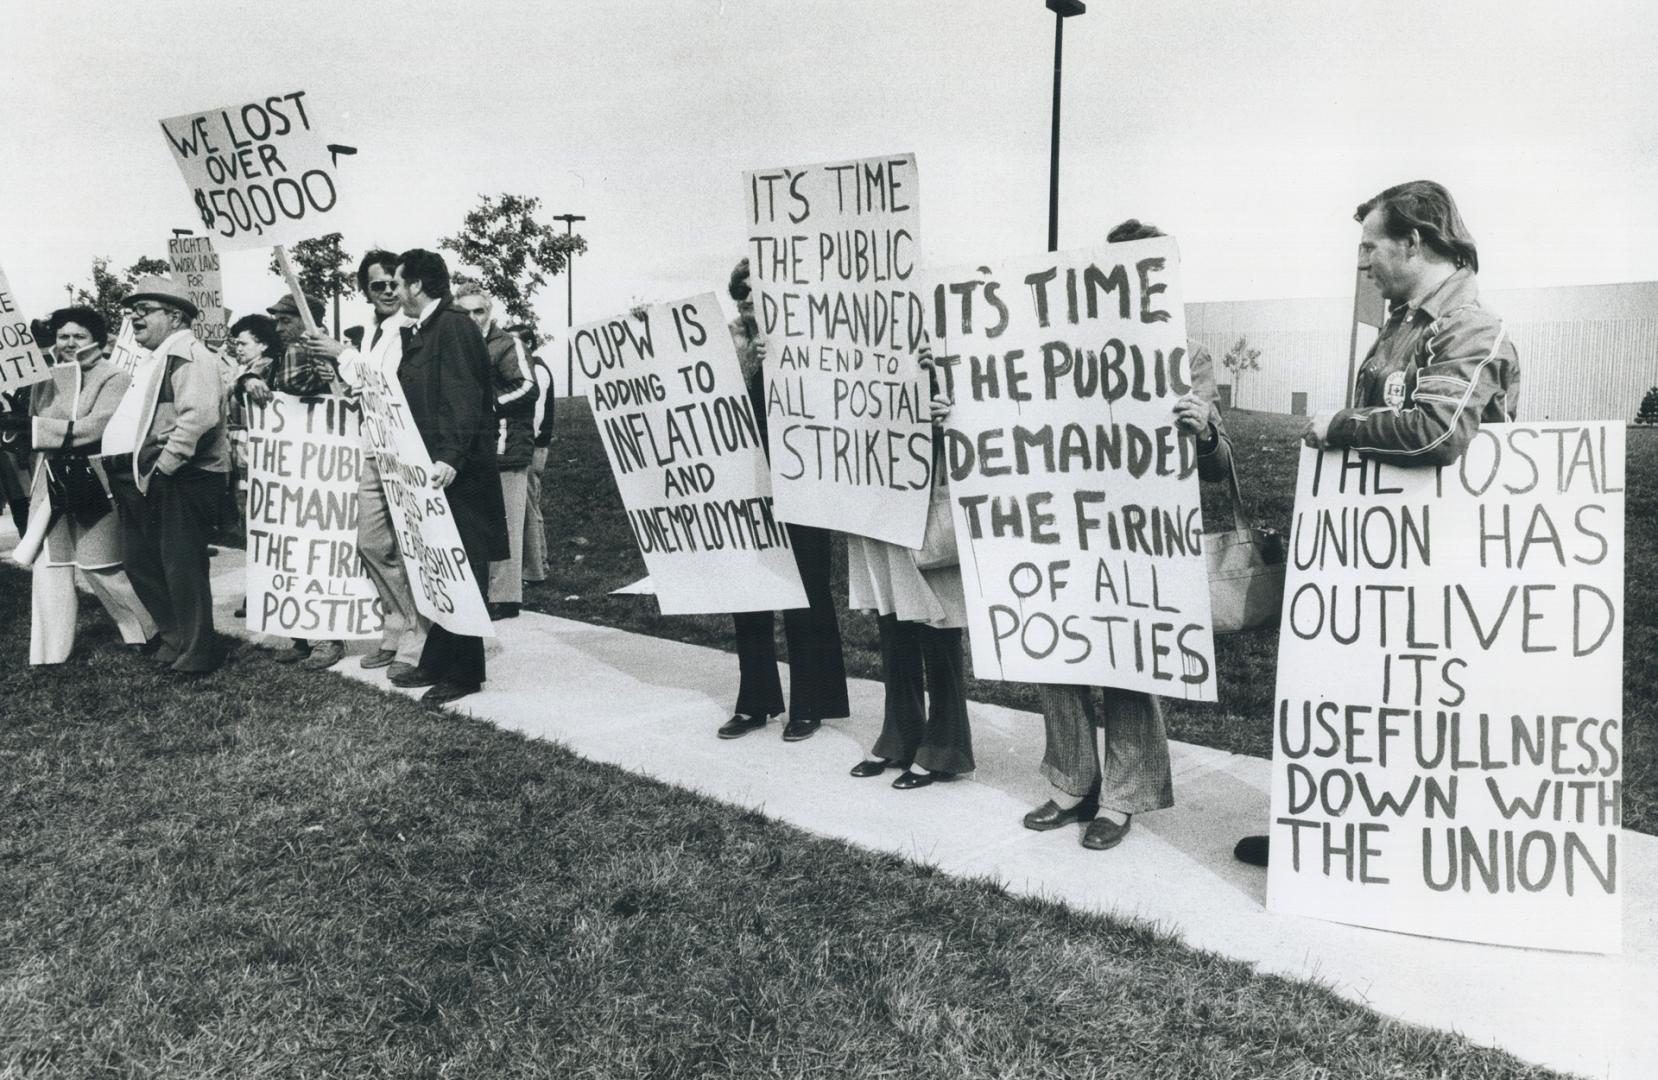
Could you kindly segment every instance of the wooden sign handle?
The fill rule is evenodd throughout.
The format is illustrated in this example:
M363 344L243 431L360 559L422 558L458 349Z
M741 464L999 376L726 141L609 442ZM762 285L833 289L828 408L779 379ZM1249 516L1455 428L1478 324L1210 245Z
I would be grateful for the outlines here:
M292 268L283 244L274 245L274 252L278 265L298 309L303 323L307 331L315 331L319 329L312 316L296 275Z

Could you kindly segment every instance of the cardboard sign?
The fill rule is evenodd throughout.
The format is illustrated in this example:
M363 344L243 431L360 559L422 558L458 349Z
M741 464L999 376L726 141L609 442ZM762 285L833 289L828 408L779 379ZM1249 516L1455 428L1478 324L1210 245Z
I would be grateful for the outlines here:
M137 343L132 317L124 315L119 329L111 346L109 362L136 380L141 369L147 370L147 364L154 354Z
M1195 440L1177 428L1172 406L1193 384L1175 242L1161 238L1088 250L1000 260L975 271L937 274L929 298L939 376L954 402L944 441L976 676L1000 680L1110 686L1211 702L1217 695Z
M220 251L267 247L315 237L339 229L339 192L333 154L314 127L315 115L303 89L204 112L165 119L160 122L200 219Z
M42 349L34 339L30 326L30 319L21 312L3 270L0 270L0 392L10 392L50 378L50 370Z
M173 237L168 242L168 253L172 278L186 293L201 312L193 326L197 337L214 349L222 348L227 336L227 313L222 301L222 277L217 254L209 237Z
M377 455L381 479L392 513L392 519L418 611L455 634L495 637L479 583L472 574L445 491L432 485L433 465L420 432L415 426L400 383L366 363L360 367L363 382L358 392L362 410L362 431L372 451Z
M1302 451L1278 659L1268 901L1270 910L1430 936L1549 949L1616 952L1621 944L1619 824L1621 820L1624 515L1624 429L1622 423L1486 424L1455 465L1407 470L1369 461L1350 451Z
M646 563L663 614L710 613L798 608L808 606L786 529L775 516L759 421L747 392L726 319L714 294L646 308L641 319L627 315L582 326L573 335L582 368L597 371L591 390L592 408L634 536Z
M773 487L779 518L918 548L924 533L932 466L926 378L914 360L925 329L922 307L911 286L919 259L918 174L913 155L756 171L745 175L755 313L765 344L766 407Z
M358 439L359 411L356 403L340 396L306 397L275 393L265 405L248 405L247 549L247 624L251 631L320 641L377 638L382 631L383 608L375 587L364 570L356 548L362 451Z

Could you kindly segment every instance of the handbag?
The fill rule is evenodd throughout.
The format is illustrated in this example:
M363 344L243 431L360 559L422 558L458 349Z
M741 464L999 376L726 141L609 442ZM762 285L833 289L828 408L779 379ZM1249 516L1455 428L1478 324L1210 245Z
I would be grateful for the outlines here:
M1283 538L1277 531L1252 525L1239 483L1234 463L1229 462L1227 482L1232 506L1234 528L1229 531L1207 532L1202 535L1209 581L1213 632L1230 633L1278 623L1281 613L1285 584L1285 552Z
M920 570L940 569L959 565L959 554L952 516L950 490L947 482L936 481L931 485L925 532L921 547L913 551L914 562Z
M84 528L89 528L109 512L112 505L101 478L94 470L85 452L61 452L47 455L45 460L48 501L53 511L71 517Z

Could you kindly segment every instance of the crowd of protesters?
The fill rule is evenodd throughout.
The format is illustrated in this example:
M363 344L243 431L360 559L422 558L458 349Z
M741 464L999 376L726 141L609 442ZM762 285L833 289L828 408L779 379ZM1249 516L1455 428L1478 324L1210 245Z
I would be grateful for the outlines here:
M226 658L213 624L208 548L245 478L248 410L276 393L353 395L371 372L401 385L492 620L518 616L525 582L548 573L541 508L554 388L529 327L501 325L492 298L475 284L454 288L441 255L414 249L366 253L356 275L374 321L335 338L324 331L322 302L285 293L264 311L236 321L222 358L195 338L196 305L170 279L145 278L123 302L138 343L156 356L138 387L105 359L110 330L91 308L55 311L40 332L55 357L53 374L0 416L11 459L0 454L0 487L34 567L31 664L63 663L73 647L77 570L115 622L125 643L182 678L214 671ZM1479 302L1477 249L1447 190L1422 180L1388 189L1357 208L1363 232L1358 261L1389 303L1389 315L1358 376L1357 407L1312 418L1303 438L1314 447L1347 447L1405 466L1455 461L1480 423L1514 418L1519 360L1498 319ZM848 536L850 606L876 612L886 696L881 734L851 775L869 779L896 770L895 789L919 789L974 770L962 648L966 615L959 566L923 564L911 550L864 537ZM1033 831L1086 823L1082 844L1103 851L1123 841L1134 815L1173 805L1168 742L1159 702L1152 695L1106 687L1042 686L1046 744L1042 767L1053 795L1023 819ZM790 523L787 531L809 604L782 616L792 669L787 707L776 665L773 612L734 615L739 677L734 714L716 732L721 739L743 738L787 713L782 739L799 742L850 710L838 618L829 585L831 538L827 531ZM384 609L383 636L358 662L439 705L476 692L486 680L484 641L428 621L417 610L374 451L363 443L356 549ZM1175 425L1196 443L1200 476L1224 478L1232 457L1207 352L1193 345L1191 391L1174 405ZM764 356L745 259L727 285L740 316L730 328L758 420L765 421ZM272 657L319 671L341 662L343 642L294 640ZM131 452L103 453L99 442L114 428L132 431ZM1163 234L1130 220L1110 234L1113 243ZM1239 858L1265 864L1264 836L1239 844ZM946 420L952 404L934 385L934 425Z

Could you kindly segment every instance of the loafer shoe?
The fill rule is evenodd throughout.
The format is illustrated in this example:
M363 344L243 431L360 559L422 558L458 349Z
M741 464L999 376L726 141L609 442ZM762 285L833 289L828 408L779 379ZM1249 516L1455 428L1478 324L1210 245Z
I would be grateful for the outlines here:
M421 697L422 703L430 705L439 705L448 703L479 691L482 686L461 684L447 681L440 681L433 685Z
M1085 798L1075 806L1063 810L1052 799L1023 816L1024 827L1036 831L1047 831L1082 822L1091 822L1097 818L1099 810L1098 798L1090 796Z
M1093 850L1107 850L1120 844L1130 831L1132 820L1132 815L1120 824L1108 818L1096 818L1085 831L1081 842L1083 847Z
M816 733L821 725L821 720L800 720L791 718L785 726L782 733L782 740L792 742L801 741L809 738Z
M394 680L416 670L418 666L402 661L394 661L385 669L389 680Z
M390 674L388 679L392 685L406 688L433 687L441 681L437 675L417 666L412 666L407 671Z
M318 671L327 669L337 663L343 656L343 643L339 642L329 641L320 644L311 650L310 656L300 662L300 667L305 670Z
M396 658L396 651L388 649L379 649L362 657L360 661L360 668L370 670L391 666Z
M1269 856L1269 837L1265 835L1253 835L1242 838L1234 847L1234 858L1247 864L1264 868L1268 866Z
M925 787L937 782L947 782L956 778L954 774L937 772L917 773L907 769L890 785L896 790L910 790Z
M722 739L735 739L764 727L768 721L768 717L764 715L756 716L747 716L740 714L735 714L717 730L718 737Z
M270 658L279 663L295 663L306 658L312 654L309 645L292 644L288 647L274 652Z
M909 769L907 763L902 763L882 758L873 758L861 761L850 770L850 775L859 778L868 778L881 775L886 769L895 768L905 770Z

